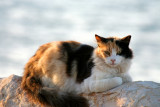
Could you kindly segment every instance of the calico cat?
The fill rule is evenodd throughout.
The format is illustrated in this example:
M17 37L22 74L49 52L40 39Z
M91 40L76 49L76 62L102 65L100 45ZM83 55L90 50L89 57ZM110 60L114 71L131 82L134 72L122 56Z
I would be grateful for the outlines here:
M45 106L58 107L89 107L88 101L83 97L79 96L78 94L84 93L101 92L106 91L110 89L120 85L123 83L132 81L128 73L129 68L131 64L131 62L133 55L132 51L129 47L131 37L130 35L123 38L112 37L106 38L95 35L97 42L97 48L94 48L91 46L74 41L60 41L48 43L41 46L33 57L32 56L25 66L25 70L22 79L21 87L27 94L32 101L37 102Z

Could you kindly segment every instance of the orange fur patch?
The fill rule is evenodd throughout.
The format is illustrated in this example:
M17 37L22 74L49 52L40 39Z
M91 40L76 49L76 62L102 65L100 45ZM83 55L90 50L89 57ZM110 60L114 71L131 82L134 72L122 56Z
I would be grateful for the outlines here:
M97 55L100 55L100 57L105 58L111 55L112 53L112 49L115 49L117 53L120 53L121 52L121 48L120 47L116 45L115 41L113 42L110 41L106 43L100 43L100 47L98 47L98 50Z

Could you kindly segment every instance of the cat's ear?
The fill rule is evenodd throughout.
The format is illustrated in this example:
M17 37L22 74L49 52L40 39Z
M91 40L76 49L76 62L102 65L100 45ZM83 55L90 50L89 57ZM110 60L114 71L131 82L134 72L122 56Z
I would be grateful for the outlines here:
M98 36L100 35L95 34L95 37L97 41L97 43L99 47L103 45L102 44L107 40L105 38Z
M100 36L96 34L95 35L95 39L96 37L97 42L106 43L109 41L113 41L113 39L109 38L105 38Z
M96 37L97 42L102 42L106 39L105 38L98 36L100 35L95 34L95 39Z
M95 33L95 37L97 41L97 43L99 47L104 45L106 43L110 41L113 42L113 38L105 38L100 36L96 34Z
M122 38L121 41L128 45L129 45L131 39L131 35L129 35L127 36Z

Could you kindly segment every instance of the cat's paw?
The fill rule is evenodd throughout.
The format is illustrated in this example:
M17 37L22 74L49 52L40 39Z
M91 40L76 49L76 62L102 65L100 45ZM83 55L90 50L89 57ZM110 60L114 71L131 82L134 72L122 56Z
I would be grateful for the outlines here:
M111 79L113 80L112 81L116 84L117 84L117 86L121 85L123 82L121 77L115 77Z
M122 77L123 83L125 83L132 82L132 78L129 76L124 76L126 77Z

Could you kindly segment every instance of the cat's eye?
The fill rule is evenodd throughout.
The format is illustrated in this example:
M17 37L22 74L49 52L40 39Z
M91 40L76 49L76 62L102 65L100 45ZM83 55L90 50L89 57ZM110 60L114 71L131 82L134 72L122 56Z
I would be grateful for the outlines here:
M119 53L118 51L116 55L120 55L120 51Z
M110 55L110 52L109 51L105 51L103 52L107 55Z

